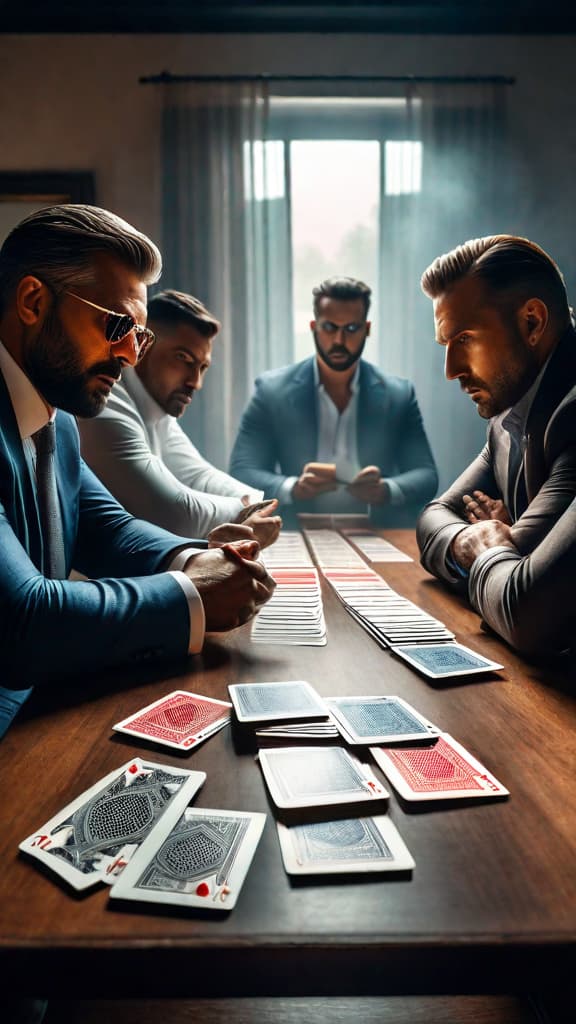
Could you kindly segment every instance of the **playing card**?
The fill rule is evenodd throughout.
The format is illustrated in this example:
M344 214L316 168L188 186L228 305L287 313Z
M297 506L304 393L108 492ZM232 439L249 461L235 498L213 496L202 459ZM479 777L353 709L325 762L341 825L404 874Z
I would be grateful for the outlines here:
M368 696L324 699L326 704L345 739L354 744L372 744L393 741L401 742L422 739L439 735L440 730L399 697L393 696Z
M386 815L369 818L357 818L301 824L289 827L279 822L277 828L284 866L287 874L304 875L321 875L351 873L408 871L414 869L414 861L391 820Z
M271 572L277 584L273 597L254 619L251 635L252 641L257 643L323 646L327 643L326 630L318 571L313 567L272 567Z
M82 794L19 845L19 849L42 862L77 890L84 890L100 882L112 883L162 817L168 807L173 803L177 814L181 813L206 779L206 774L152 763L135 758L108 775Z
M278 720L327 718L328 714L326 707L320 697L307 681L288 681L286 682L270 682L246 684L231 684L228 688L239 723L267 722Z
M393 786L404 799L411 801L424 801L478 798L484 799L506 797L510 793L484 766L447 733L442 733L434 745L414 747L371 747L370 752Z
M387 799L389 795L368 766L362 764L345 750L339 746L323 747L311 747L263 749L259 751L258 758L271 796L276 806L283 809L318 807Z
M437 679L501 670L504 666L480 655L461 644L451 642L436 644L413 644L391 645L391 651L412 665L420 672L429 677Z
M263 830L266 814L198 808L171 808L155 831L143 844L110 893L110 898L165 904L214 911L228 911L234 907Z
M176 690L134 713L112 727L116 731L139 737L166 746L182 750L187 750L197 745L229 723L231 703L218 700L182 690Z
M381 537L368 531L345 530L343 532L347 539L358 548L367 559L374 563L399 562L413 562L412 558Z

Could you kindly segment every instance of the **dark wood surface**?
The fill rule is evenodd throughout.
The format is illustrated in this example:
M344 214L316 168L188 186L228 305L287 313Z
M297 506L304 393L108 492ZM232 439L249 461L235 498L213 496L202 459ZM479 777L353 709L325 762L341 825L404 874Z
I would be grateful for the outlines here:
M112 675L104 682L76 680L70 688L36 701L0 744L3 825L0 837L0 970L5 988L61 996L353 995L546 991L572 985L576 923L576 847L574 823L575 709L570 665L528 664L480 627L480 620L463 601L429 578L416 562L382 565L381 574L394 588L452 626L458 639L506 666L502 673L472 682L430 683L380 647L353 621L327 587L324 592L329 641L325 648L252 645L249 627L209 639L202 655L191 660L188 671ZM250 752L238 753L228 728L185 757L111 732L111 724L172 689L180 687L226 699L228 683L306 678L323 694L399 694L461 742L511 790L510 800L412 813L400 805L392 790L389 812L417 863L411 878L294 885L283 870L273 815L259 770ZM105 888L79 897L17 852L18 843L83 790L134 755L206 771L208 777L195 805L269 812L267 824L236 908L223 918L148 908L115 909ZM412 533L388 531L385 536L415 557Z

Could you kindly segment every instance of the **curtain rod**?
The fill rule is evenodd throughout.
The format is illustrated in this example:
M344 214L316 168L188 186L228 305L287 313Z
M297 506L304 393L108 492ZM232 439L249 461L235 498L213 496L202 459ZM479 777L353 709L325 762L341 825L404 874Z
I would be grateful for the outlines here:
M221 83L226 82L364 82L458 84L493 84L514 85L516 81L514 77L500 76L431 76L409 75L390 76L374 75L281 75L264 73L255 75L182 75L164 71L158 74L139 77L139 84Z

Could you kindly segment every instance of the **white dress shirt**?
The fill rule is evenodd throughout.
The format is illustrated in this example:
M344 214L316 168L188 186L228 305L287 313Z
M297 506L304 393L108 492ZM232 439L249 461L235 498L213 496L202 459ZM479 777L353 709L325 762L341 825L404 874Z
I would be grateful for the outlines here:
M357 429L359 406L359 361L350 382L350 399L344 410L340 412L321 381L317 360L313 364L318 432L316 460L321 463L335 464L337 479L343 482L336 491L320 494L315 500L315 508L319 512L357 512L361 504L346 489L346 484L351 482L362 468L358 454ZM294 476L286 478L278 494L281 504L292 504L291 492L298 478ZM401 490L394 481L387 480L390 504L401 504L404 500Z
M133 368L125 368L121 383L114 386L105 409L94 419L79 421L83 457L107 487L129 512L183 536L205 537L216 525L234 521L243 508L242 497L247 496L250 502L261 501L262 494L218 469L205 460L173 417L165 413L148 392Z

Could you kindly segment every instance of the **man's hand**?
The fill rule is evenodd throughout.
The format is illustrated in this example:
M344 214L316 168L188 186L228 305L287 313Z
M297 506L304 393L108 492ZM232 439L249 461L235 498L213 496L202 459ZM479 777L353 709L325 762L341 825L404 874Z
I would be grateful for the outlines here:
M463 494L463 500L465 508L465 515L470 523L474 523L491 520L497 520L507 525L512 526L512 520L506 507L501 499L494 499L479 490L474 490L473 495Z
M253 529L248 525L242 525L235 523L224 523L212 529L207 536L209 548L217 548L229 543L235 543L241 541L256 541L257 539Z
M335 473L335 466L316 463L308 463L304 467L300 476L292 490L292 497L295 502L312 499L323 493L334 491L338 486Z
M506 546L516 550L511 538L511 531L508 525L496 520L488 520L476 523L458 532L451 545L451 554L454 560L465 570L469 570L475 560L481 553L497 546Z
M387 485L382 478L379 467L375 466L369 466L362 469L348 486L347 490L352 496L358 500L368 504L379 505L385 504L389 499L389 490Z
M253 541L244 542L198 553L190 558L184 567L184 571L196 586L204 607L207 631L225 631L236 627L250 620L262 605L271 598L276 584L262 563L257 560L259 545Z
M244 524L242 528L246 527L251 528L252 534L262 548L269 546L277 539L282 525L282 517L273 514L278 507L278 499L270 499L250 505L242 499L245 506L236 519L236 523Z

